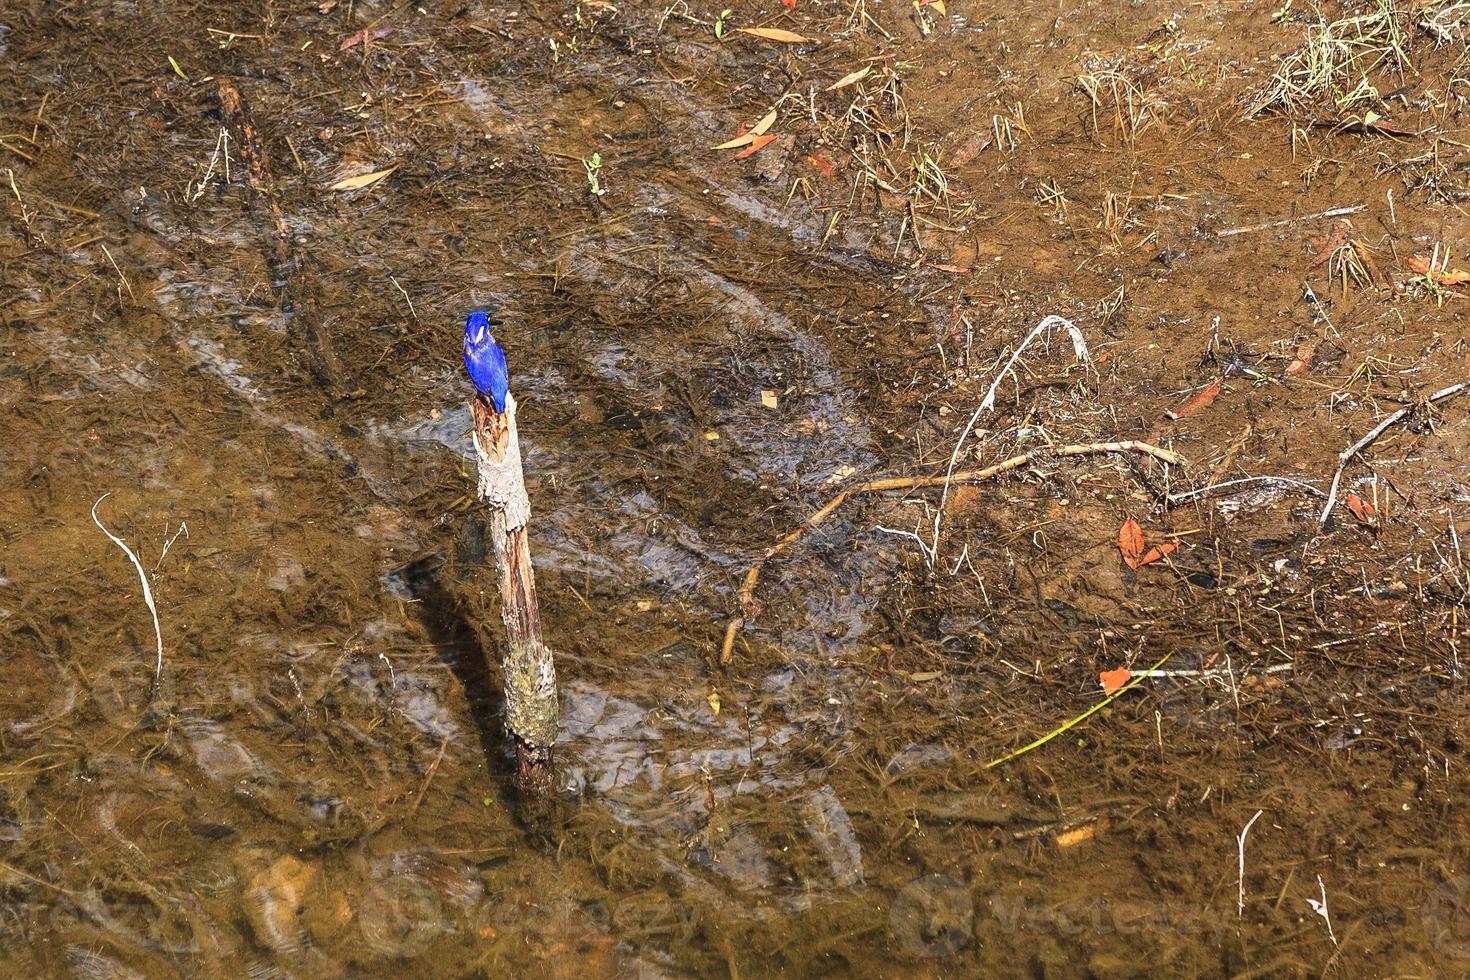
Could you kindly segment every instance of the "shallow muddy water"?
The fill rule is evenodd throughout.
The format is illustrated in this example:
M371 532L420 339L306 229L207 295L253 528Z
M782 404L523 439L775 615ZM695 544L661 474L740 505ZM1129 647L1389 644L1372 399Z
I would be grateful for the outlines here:
M678 4L15 3L0 8L4 222L0 222L0 974L20 976L1095 976L1460 975L1470 969L1470 854L1464 815L1467 690L1460 663L1468 579L1459 534L1470 525L1470 398L1422 399L1470 376L1462 298L1407 271L1442 242L1464 267L1457 114L1425 103L1464 48L1427 43L1393 120L1436 141L1322 129L1243 111L1307 22L1242 4L1047 5L774 3L730 12ZM539 595L563 690L557 808L548 819L520 819L497 694L500 625L474 474L460 333L468 309L498 309L520 411ZM990 480L947 488L933 556L939 488L856 495L766 566L727 665L720 644L750 563L842 489L869 478L983 468L1025 452L1034 458ZM1162 670L1045 745L990 766L1100 703L1100 673L1155 665ZM1413 410L1343 468L1342 501L1325 529L1316 521L1341 451L1401 407ZM1136 570L1120 560L1119 529L1130 517L1169 554ZM1048 313L1068 317L1087 339L1088 364L1061 331L1008 358ZM242 95L270 184L222 106L221 78ZM712 148L776 110L770 140L745 157ZM1125 440L1180 453L1180 466L1129 448L1056 456L1054 447ZM134 549L157 606L162 664L136 569L103 528ZM1323 243L1363 242L1364 280ZM785 44L738 28L791 30L810 40ZM333 190L336 181L393 168L366 188Z

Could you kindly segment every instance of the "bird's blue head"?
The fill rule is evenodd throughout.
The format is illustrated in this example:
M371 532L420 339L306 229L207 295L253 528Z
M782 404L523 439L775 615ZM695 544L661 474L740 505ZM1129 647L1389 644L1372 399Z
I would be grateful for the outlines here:
M470 377L478 392L491 400L497 412L505 412L508 392L508 373L504 351L491 334L490 329L492 322L484 311L475 311L468 316L465 327L464 348L464 361Z

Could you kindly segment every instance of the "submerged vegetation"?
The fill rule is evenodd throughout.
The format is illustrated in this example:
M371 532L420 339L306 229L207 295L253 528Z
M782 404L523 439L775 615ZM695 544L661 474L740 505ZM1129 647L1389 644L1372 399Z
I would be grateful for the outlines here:
M0 975L890 976L1129 975L1462 975L1470 851L1456 808L1466 795L1470 486L1470 228L1465 219L1470 2L987 4L962 0L779 0L745 7L669 2L60 5L14 0L0 11L0 187L0 350L0 681ZM530 510L509 579L492 571L509 538L480 500L459 336L467 309L500 310L482 386L497 414L510 388ZM536 611L556 654L557 711L548 667L510 672L539 710L504 706L502 585L533 580ZM532 827L517 820L507 715L543 759L556 732L554 803Z

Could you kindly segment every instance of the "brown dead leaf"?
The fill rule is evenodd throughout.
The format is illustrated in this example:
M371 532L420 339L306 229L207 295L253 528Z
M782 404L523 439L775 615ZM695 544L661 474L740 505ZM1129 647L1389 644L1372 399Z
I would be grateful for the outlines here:
M1172 419L1178 419L1186 417L1195 413L1210 405L1216 398L1222 389L1224 379L1218 378L1210 384L1183 402L1177 410L1166 414Z
M787 30L776 28L737 28L738 32L779 43L812 43L817 40Z
M766 146L778 139L777 135L767 134L755 136L748 147L735 155L734 159L742 159L750 156L758 152Z
M1306 268L1306 272L1310 272L1328 261L1336 250L1348 241L1353 228L1350 222L1345 219L1339 218L1332 223L1327 234L1321 238L1312 240L1312 244L1319 248Z
M393 27L381 27L362 31L342 39L339 45L339 51L344 51L360 44L364 44L379 40L389 35L392 31Z
M777 119L777 112L773 109L764 116L753 126L748 129L743 128L734 138L711 148L717 150L732 149L748 145L768 131Z
M1125 667L1120 667L1113 670L1101 672L1099 676L1099 681L1102 686L1105 695L1112 695L1126 685L1132 677L1131 671Z
M364 188L375 183L389 175L398 169L398 164L394 166L381 170L345 178L334 183L327 188L331 191L349 191Z
M1128 518L1119 530L1118 545L1123 558L1130 568L1136 569L1145 547L1145 541L1142 529L1134 519Z
M868 65L862 69L849 73L827 88L825 91L836 91L862 80L872 71L872 65Z
M965 166L993 143L994 135L990 130L982 130L974 134L956 149L950 158L949 165L953 167Z

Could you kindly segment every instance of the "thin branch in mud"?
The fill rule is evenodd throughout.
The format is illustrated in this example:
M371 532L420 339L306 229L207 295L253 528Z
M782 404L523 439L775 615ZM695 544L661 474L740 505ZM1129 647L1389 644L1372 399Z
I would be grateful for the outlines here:
M1022 467L1036 460L1053 456L1075 456L1123 452L1139 452L1173 465L1184 465L1184 458L1169 450L1136 440L1069 445L1018 455L982 469L947 473L943 476L882 478L848 487L767 549L745 574L738 595L738 611L727 624L719 661L722 665L730 663L735 640L740 628L754 617L757 611L754 594L762 569L767 562L822 524L852 495L950 485L954 483L977 483Z
M936 512L932 538L928 550L930 555L937 555L940 541L941 524L953 471L965 442L981 415L994 409L995 397L1000 383L1014 368L1021 355L1035 338L1059 326L1069 331L1073 344L1075 356L1083 363L1090 363L1090 356L1086 342L1081 332L1071 321L1056 315L1049 315L1039 322L1016 349L997 375L984 398L964 427L951 455L940 501Z
M343 394L352 388L351 380L337 357L330 332L322 322L315 293L303 272L304 263L277 197L275 179L262 140L238 89L230 79L220 78L216 80L216 95L229 130L233 130L240 157L246 162L252 193L264 196L269 210L272 244L270 259L276 278L282 284L281 303L284 320L299 336L307 352L310 367L323 383Z
M1216 238L1223 238L1265 230L1278 227L1282 227L1300 222L1325 218L1338 217L1357 213L1366 209L1364 205L1355 205L1329 209L1322 211L1285 219L1253 225L1238 227L1221 231L1216 233Z
M94 504L91 510L91 516L94 522L105 535L124 552L137 571L142 585L144 601L151 615L155 631L157 654L155 669L155 686L160 680L164 653L160 624L155 602L147 576L137 556L127 544L108 530L97 517L97 508L111 493L102 494Z
M1417 406L1407 406L1386 417L1364 436L1338 454L1338 464L1330 486L1327 502L1318 520L1319 528L1325 526L1336 504L1341 480L1346 467L1355 456L1374 442L1388 429L1414 411ZM1455 396L1470 388L1470 382L1461 382L1433 393L1425 399L1425 404L1432 404Z
M1167 503L1171 506L1188 500L1210 495L1229 487L1255 483L1277 484L1301 490L1320 497L1325 496L1324 492L1306 482L1291 478L1272 476L1252 476L1208 485L1179 493L1167 494Z

